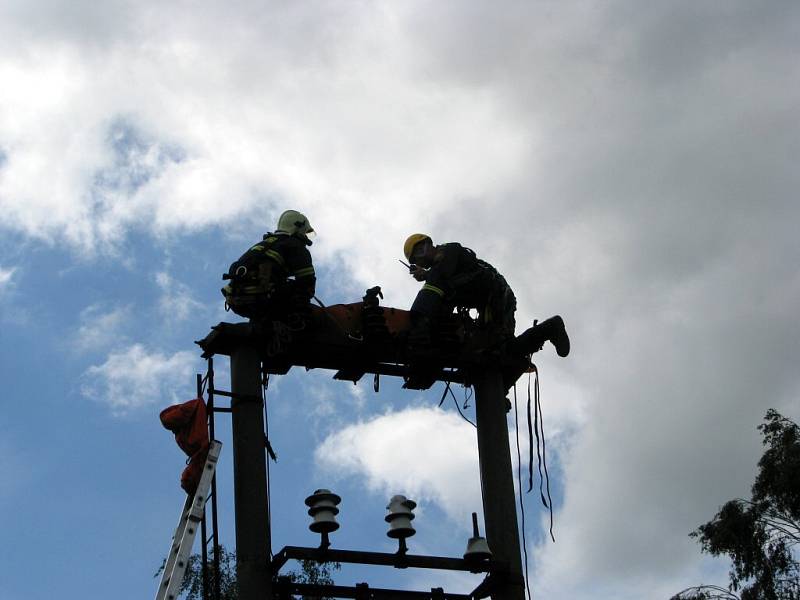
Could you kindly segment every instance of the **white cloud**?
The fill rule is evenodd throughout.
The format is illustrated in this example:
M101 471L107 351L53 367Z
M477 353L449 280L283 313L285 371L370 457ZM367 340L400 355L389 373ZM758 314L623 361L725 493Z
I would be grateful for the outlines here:
M16 270L15 267L5 269L7 268L0 267L0 295L12 285L12 278Z
M286 205L305 210L321 236L313 248L315 260L335 270L335 294L350 295L347 279L383 286L387 305L407 306L417 287L396 261L406 234L421 229L440 241L461 240L503 271L518 295L518 323L562 313L573 337L573 354L560 362L548 346L536 362L542 368L545 417L562 435L556 449L564 471L565 499L558 517L559 544L539 549L537 580L556 591L573 585L574 597L652 596L654 578L664 589L703 560L686 535L730 497L746 493L759 448L755 427L768 405L796 407L800 293L796 150L799 137L798 3L653 4L622 0L589 9L573 4L437 2L411 2L400 3L261 2L136 4L85 3L67 11L58 3L4 2L0 32L0 226L41 240L87 251L108 251L131 230L172 237L208 227L258 223L266 229ZM418 474L383 475L372 456L347 457L341 471L367 473L374 487L401 485ZM351 427L385 448L373 431L400 432L412 425L386 416ZM95 391L107 393L112 380L111 358L90 375ZM420 474L430 498L445 494ZM365 448L357 438L347 439L348 449Z
M114 343L122 342L122 329L131 317L131 306L119 306L105 312L103 306L99 304L92 304L83 310L80 315L81 323L76 333L75 344L80 350L94 350L102 348Z
M19 326L25 326L29 324L31 320L30 307L26 304L18 301L19 295L19 272L18 267L13 267L5 268L0 265L0 322L12 324Z
M474 429L457 415L437 408L410 408L402 411L383 415L345 427L325 439L315 452L315 460L320 468L335 475L363 477L368 488L387 497L399 493L424 501L436 503L455 523L465 527L470 523L470 514L481 507L476 435Z
M161 290L162 294L159 300L159 311L170 321L183 321L195 316L200 312L205 310L204 305L193 298L191 289L185 284L174 279L169 273L162 271L155 274L156 283Z
M429 81L414 51L415 41L394 9L360 6L349 9L265 10L256 20L263 31L243 45L241 23L208 7L216 22L194 15L183 32L147 26L148 38L127 46L124 36L111 52L88 55L72 36L60 43L57 61L51 58L57 42L23 35L34 48L24 59L6 56L0 66L0 81L12 94L4 95L2 111L15 119L0 123L0 137L8 151L0 176L0 193L6 209L0 218L5 225L42 239L61 238L86 251L110 248L132 227L160 234L193 230L247 218L269 225L285 203L307 210L322 237L316 248L320 259L344 259L360 280L375 281L378 261L397 268L389 283L407 281L394 259L408 230L431 226L465 195L482 197L519 171L530 134L488 89L478 94L457 82ZM227 37L234 29L238 34L213 51L190 36L197 34ZM284 33L296 27L304 30L303 43L293 46ZM372 262L350 255L353 241L357 239ZM387 36L395 40L397 52L379 50ZM319 10L333 18L327 26L316 20ZM424 205L425 214L406 209ZM61 149L75 147L82 152L64 153ZM149 19L145 10L131 18Z
M84 375L85 382L80 389L85 396L108 406L114 415L123 415L129 412L153 406L159 407L187 399L194 392L188 391L182 396L182 389L193 390L191 377L199 365L195 353L188 351L182 351L169 355L156 351L148 351L140 344L135 344L122 351L110 353L103 364L89 367Z

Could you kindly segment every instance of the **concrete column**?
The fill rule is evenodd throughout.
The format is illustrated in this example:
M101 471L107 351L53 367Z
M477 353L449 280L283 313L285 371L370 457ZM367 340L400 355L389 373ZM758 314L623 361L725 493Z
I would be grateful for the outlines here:
M499 578L499 584L490 595L495 600L524 600L525 596L516 508L512 466L508 435L505 397L502 377L499 369L489 367L476 375L474 386L475 390L476 418L483 507L487 541L495 559L509 564L509 572Z
M272 600L269 560L270 530L268 515L268 499L266 478L265 437L260 377L260 360L255 348L242 346L231 354L231 381L232 391L235 396L232 401L233 459L237 572L240 600Z

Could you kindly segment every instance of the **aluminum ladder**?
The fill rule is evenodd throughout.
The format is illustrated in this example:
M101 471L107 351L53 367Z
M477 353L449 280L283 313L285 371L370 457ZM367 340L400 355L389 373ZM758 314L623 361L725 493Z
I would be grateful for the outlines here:
M177 600L182 582L188 563L195 537L204 514L204 510L222 446L221 442L213 440L210 444L207 458L204 465L202 475L195 494L186 498L172 542L168 557L163 572L155 600Z

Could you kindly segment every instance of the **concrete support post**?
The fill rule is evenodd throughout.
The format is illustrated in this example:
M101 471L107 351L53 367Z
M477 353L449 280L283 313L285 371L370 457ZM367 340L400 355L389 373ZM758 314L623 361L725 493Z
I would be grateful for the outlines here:
M270 537L270 525L268 517L268 499L266 478L265 435L263 416L263 404L261 400L260 361L258 354L254 348L242 345L231 354L231 385L234 396L231 403L232 410L233 455L236 548L237 558L237 577L240 600L272 600L269 557Z
M484 516L487 541L495 559L509 564L509 572L499 578L491 594L493 600L524 600L525 596L512 467L507 425L505 395L501 373L497 368L488 368L478 374L474 382L479 458Z

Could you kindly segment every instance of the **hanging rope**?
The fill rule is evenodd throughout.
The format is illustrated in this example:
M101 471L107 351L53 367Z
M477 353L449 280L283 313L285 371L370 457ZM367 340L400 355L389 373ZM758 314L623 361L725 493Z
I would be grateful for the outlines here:
M445 388L438 404L438 408L442 406L447 396L447 394L450 388L450 382L446 380L445 385L446 383Z
M447 381L444 390L438 406L441 407L449 392L455 405L458 412L463 419L471 425L477 429L477 425L470 420L462 411L460 404L450 386L451 382Z
M527 490L528 494L533 488L533 442L534 434L533 425L531 417L531 405L530 382L530 376L529 374L528 385L527 408L527 423L529 438L529 485ZM539 464L541 464L541 457L539 453L538 422L537 420L536 437L537 441L536 448Z
M528 493L533 489L533 439L535 434L540 486L540 497L544 506L549 509L550 521L550 537L555 542L553 531L553 510L550 489L549 475L546 462L546 447L540 398L538 368L532 363L527 384L528 397L527 404L529 439L529 482ZM534 414L533 423L531 423L531 381L530 372L535 373L534 383L533 410ZM547 494L545 499L545 489Z
M462 408L465 410L469 408L469 402L473 396L473 389L469 386L464 386L464 403Z
M532 600L532 596L529 584L528 573L528 558L526 538L525 512L523 499L522 482L521 454L520 445L517 395L516 382L514 385L514 401L515 429L516 445L518 461L517 467L519 504L520 508L521 518L522 545L524 558L524 577L528 600Z
M265 444L269 458L276 462L277 462L277 457L271 446L269 439L269 426L267 402L267 392L269 385L269 376L262 362L261 394L264 410ZM272 524L271 515L271 489L270 466L270 460L268 459L266 463L267 504L267 523L270 533L269 537L270 541L269 553L271 559L274 558L271 543L271 528Z

